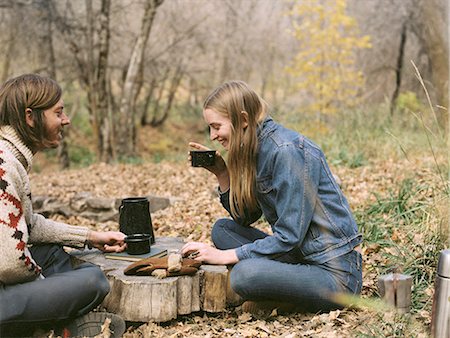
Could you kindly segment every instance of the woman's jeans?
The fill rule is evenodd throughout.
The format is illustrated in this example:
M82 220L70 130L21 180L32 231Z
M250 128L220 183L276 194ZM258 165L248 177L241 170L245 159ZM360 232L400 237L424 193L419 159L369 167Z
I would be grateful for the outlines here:
M232 289L245 300L268 300L292 303L301 311L307 311L312 312L333 310L345 306L340 295L359 294L361 290L362 278L362 258L360 253L354 250L348 253L330 260L322 264L309 264L301 261L293 254L287 254L276 259L262 258L247 259L240 261L232 268L230 278ZM214 225L212 232L212 239L217 249L232 249L265 237L267 234L255 228L242 226L230 219L219 219Z
M35 245L30 248L31 253L36 262L42 267L42 273L45 279L37 279L33 281L14 285L0 285L0 337L12 328L18 328L26 326L31 327L56 323L86 314L99 305L110 290L110 286L103 272L95 265L88 263L84 263L74 268L70 261L70 257L60 245L48 244L44 245Z

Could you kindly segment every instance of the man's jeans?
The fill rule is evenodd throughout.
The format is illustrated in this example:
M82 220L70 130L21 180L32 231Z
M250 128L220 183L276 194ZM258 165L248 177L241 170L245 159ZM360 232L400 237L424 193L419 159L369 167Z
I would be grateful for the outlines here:
M0 286L0 333L0 337L12 328L18 328L27 326L31 327L56 323L86 314L99 305L110 290L110 286L103 272L95 265L84 263L73 269L70 261L70 257L61 246L49 244L30 247L33 258L43 269L42 273L45 279L37 279L33 281L20 284Z
M346 254L330 260L325 263L316 265L303 262L293 253L276 258L253 258L240 261L232 268L230 278L232 289L246 300L271 300L296 304L299 310L312 312L333 310L344 306L335 298L343 294L360 294L362 282L362 258L360 253L354 250ZM255 228L239 225L231 219L219 219L215 224L212 231L212 239L217 249L232 249L265 237L267 234Z

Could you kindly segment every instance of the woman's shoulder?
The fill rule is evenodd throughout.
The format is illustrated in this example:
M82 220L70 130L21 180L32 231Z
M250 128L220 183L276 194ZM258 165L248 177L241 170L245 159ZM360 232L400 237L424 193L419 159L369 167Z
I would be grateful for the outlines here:
M276 126L273 131L269 136L266 142L272 144L273 151L280 152L289 153L291 149L296 150L306 151L315 157L320 158L324 156L323 151L319 145L312 140L301 133L292 129L290 129L280 124L276 124Z
M303 148L306 137L299 132L288 128L281 124L273 121L269 126L266 139L267 141L272 143L276 147L282 147L290 145L294 145Z

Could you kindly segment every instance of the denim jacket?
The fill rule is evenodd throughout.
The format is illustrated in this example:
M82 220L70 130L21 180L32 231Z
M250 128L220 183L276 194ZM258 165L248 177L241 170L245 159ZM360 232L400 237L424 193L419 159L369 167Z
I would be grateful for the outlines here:
M273 234L237 248L236 253L239 259L266 257L276 258L291 253L300 261L315 264L321 264L351 251L362 242L362 236L358 230L347 201L335 180L320 148L301 134L285 128L268 117L258 129L258 145L256 191L260 211L234 220L245 227L256 221L262 214L271 226ZM229 201L229 191L220 194L221 204L230 212Z

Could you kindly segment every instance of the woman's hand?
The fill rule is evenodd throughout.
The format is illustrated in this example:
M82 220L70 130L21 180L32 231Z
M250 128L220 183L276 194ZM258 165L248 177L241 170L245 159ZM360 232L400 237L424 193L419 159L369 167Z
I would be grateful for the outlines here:
M225 191L229 189L229 176L227 167L225 162L223 158L220 153L216 150L215 157L215 163L213 166L203 167L212 173L217 177L221 191ZM207 147L201 144L193 142L189 142L189 146L195 150L212 150ZM188 160L191 161L191 155L189 154Z
M223 175L224 172L228 173L227 171L227 167L224 160L221 155L218 151L216 151L215 156L215 163L213 166L203 167L206 169L211 172L217 176ZM189 142L189 146L195 150L212 150L205 146L198 143L193 142ZM189 153L189 161L191 161L191 156Z
M195 260L210 264L221 265L233 264L238 262L238 259L234 249L224 250L220 250L206 244L197 242L191 242L186 244L185 244L181 250L181 253L183 257L191 256Z
M124 240L126 235L121 232L109 231L104 232L94 231L90 231L87 240L89 245L98 249L104 252L122 252L126 247Z

